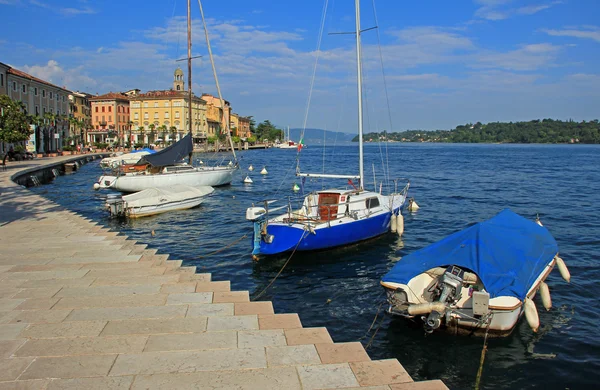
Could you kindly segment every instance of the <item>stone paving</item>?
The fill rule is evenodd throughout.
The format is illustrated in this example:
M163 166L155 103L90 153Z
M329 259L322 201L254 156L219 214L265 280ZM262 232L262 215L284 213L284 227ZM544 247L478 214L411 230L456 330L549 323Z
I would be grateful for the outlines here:
M0 172L0 389L216 389L339 389L400 390L447 389L441 380L414 382L396 359L372 361L359 342L334 343L326 328L304 328L297 314L275 314L271 301L250 302L248 291L230 291L230 282L211 282L211 274L197 273L195 267L183 267L181 263L107 229L17 185L10 180L11 175L41 165L74 158L70 156L17 163Z

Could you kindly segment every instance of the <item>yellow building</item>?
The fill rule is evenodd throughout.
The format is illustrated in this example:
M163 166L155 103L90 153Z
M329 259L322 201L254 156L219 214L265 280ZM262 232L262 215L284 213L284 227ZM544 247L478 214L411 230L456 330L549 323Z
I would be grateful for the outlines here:
M204 93L201 98L206 101L207 109L207 117L209 122L208 135L212 137L217 136L226 128L226 124L230 121L231 113L231 108L230 103L226 100L224 100L225 110L222 110L220 99L210 94Z
M190 131L189 116L189 96L185 89L183 71L178 68L174 74L173 89L169 90L150 91L146 93L140 93L136 90L130 91L130 122L131 126L130 137L134 143L154 144L169 143L180 140ZM191 130L196 144L207 138L208 128L206 102L193 94L192 99L192 119Z
M76 144L89 142L88 137L88 130L92 128L91 103L89 100L93 95L89 94L77 91L78 92L72 92L68 95L69 101L69 107L70 111L69 116L76 121L70 121L70 136Z

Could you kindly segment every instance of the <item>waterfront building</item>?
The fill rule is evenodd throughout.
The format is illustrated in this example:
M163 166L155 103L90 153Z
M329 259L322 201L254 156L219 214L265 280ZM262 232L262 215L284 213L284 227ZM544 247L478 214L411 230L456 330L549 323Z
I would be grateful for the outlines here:
M88 130L88 138L85 140L89 143L104 143L124 145L126 141L126 134L129 129L130 101L130 97L120 92L115 93L111 92L98 96L93 96L88 99L91 104L91 129Z
M0 93L7 95L13 100L22 102L26 113L35 117L33 126L34 132L29 141L24 142L26 147L30 152L45 153L56 152L62 148L68 135L69 127L68 117L69 111L68 90L28 74L5 64L0 63ZM0 147L5 148L7 144Z
M252 136L252 134L250 128L250 123L252 116L245 117L239 116L238 121L239 125L238 130L238 136L241 138L245 139Z
M70 136L74 144L85 143L89 143L88 132L92 127L91 106L90 98L94 96L87 93L77 91L75 92L71 92L68 97L69 101L70 115Z
M221 106L221 102L219 98L205 92L201 97L206 101L207 109L207 120L209 121L208 136L212 137L217 136L225 129L228 122L230 123L231 111L231 106L228 100L224 100L225 109L223 110Z
M158 90L141 93L137 90L128 91L131 110L130 119L132 126L132 138L134 143L155 144L175 142L184 137L190 129L189 120L189 95L185 88L185 81L183 71L178 68L174 73L173 89L167 90ZM206 101L192 93L192 134L195 142L199 143L207 138L208 126Z
M234 136L240 136L238 135L239 123L239 115L235 113L232 113L230 119L230 125L231 135Z

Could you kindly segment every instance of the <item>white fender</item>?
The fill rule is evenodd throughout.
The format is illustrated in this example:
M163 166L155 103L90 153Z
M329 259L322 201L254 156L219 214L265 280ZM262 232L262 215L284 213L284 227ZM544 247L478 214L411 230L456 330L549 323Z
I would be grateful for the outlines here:
M541 281L539 290L543 305L546 310L550 310L552 306L552 303L549 289L548 285L544 282L542 282Z
M398 214L397 218L396 219L396 233L400 236L403 234L404 230L404 219L402 214Z
M397 228L397 216L393 213L392 213L390 221L390 231L393 233L395 233Z
M563 259L561 258L557 255L555 258L557 266L561 275L565 281L570 282L570 273Z
M526 298L524 302L524 306L525 316L530 327L532 328L533 332L537 332L540 325L538 313L534 302L530 298Z
M93 189L95 190L99 190L100 188L100 184L98 183L94 183L93 185Z
M269 174L268 173L265 166L261 171L260 173L263 175Z
M415 315L428 314L432 312L432 311L436 311L440 313L444 313L446 309L445 305L441 302L430 302L426 303L409 305L407 310L409 315Z

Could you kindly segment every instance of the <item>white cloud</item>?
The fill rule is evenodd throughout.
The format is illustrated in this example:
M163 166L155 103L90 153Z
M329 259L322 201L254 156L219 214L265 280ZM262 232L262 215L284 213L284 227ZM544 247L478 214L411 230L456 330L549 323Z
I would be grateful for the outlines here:
M475 0L476 5L477 4L482 6L476 10L475 17L482 19L494 21L507 19L516 15L532 15L550 8L555 5L562 4L562 1L554 1L547 3L539 4L535 4L519 7L513 7L514 0Z
M54 60L50 60L44 65L23 66L22 70L27 73L56 85L69 89L75 88L72 86L84 86L93 87L97 85L97 82L92 78L86 75L85 69L81 67L66 69L60 66L58 62Z
M586 26L578 29L576 28L570 28L561 30L549 29L545 29L541 30L549 35L554 36L563 36L580 38L587 39L591 39L600 42L600 28L593 26Z
M546 43L536 44L524 45L518 49L506 52L484 52L477 55L475 59L476 61L471 64L472 67L495 68L522 71L530 71L535 70L549 66L556 60L562 47Z

